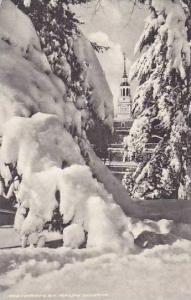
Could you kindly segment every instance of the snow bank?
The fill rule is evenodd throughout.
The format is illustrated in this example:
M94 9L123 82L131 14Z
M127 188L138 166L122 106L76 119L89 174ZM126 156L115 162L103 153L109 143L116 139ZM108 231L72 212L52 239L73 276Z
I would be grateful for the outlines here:
M137 300L158 300L163 299L178 300L182 298L187 299L191 298L190 280L191 272L190 268L191 256L191 243L187 241L177 241L173 246L158 246L142 252L137 255L122 256L119 254L107 254L101 255L93 250L76 250L60 249L56 250L46 249L5 250L0 252L0 259L3 263L0 274L0 285L6 289L0 296L5 299L11 295L21 296L24 295L33 295L33 299L39 295L55 295L56 298L61 298L64 294L66 299L75 298L100 299L124 300L128 299Z

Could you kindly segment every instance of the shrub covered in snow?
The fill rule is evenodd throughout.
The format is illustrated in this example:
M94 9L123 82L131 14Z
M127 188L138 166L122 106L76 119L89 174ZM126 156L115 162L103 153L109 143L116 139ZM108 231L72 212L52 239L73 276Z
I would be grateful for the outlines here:
M81 245L85 240L85 232L87 232L87 246L92 247L115 249L132 246L133 241L128 231L128 224L125 216L120 208L114 203L111 195L109 195L102 185L93 177L90 168L85 166L84 160L80 153L80 149L71 136L62 126L62 124L56 116L39 113L29 118L14 117L4 125L3 138L1 153L1 162L8 164L17 165L17 172L22 178L17 195L17 200L19 204L15 221L15 228L19 231L22 236L28 236L30 240L34 243L34 233L41 233L44 225L52 219L54 210L58 208L61 216L63 224L71 224L64 229L63 239L66 246L76 247ZM2 172L8 167L2 163L1 172L6 179L6 174ZM63 160L67 166L62 170Z

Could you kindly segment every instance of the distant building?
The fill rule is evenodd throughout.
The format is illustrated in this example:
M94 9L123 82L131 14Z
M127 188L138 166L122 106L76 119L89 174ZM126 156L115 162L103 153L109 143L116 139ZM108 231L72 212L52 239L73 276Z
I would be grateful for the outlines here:
M128 77L126 67L126 55L124 54L124 67L122 79L120 86L119 93L120 91L119 99L118 97L117 109L114 120L114 133L113 138L115 142L122 142L124 136L128 135L130 129L132 125L133 120L132 113L132 102L130 92L130 86L128 81Z

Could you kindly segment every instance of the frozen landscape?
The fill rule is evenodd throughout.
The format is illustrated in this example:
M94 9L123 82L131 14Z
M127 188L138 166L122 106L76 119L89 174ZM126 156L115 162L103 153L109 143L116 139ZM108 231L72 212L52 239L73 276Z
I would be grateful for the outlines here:
M136 46L136 52L140 55L131 68L130 76L137 84L132 93L134 120L128 136L124 141L124 147L128 148L128 158L137 161L132 163L134 167L138 166L132 176L125 174L122 184L95 153L87 131L92 128L104 129L109 132L113 131L114 110L113 97L104 72L95 52L95 48L107 51L104 47L90 43L79 28L79 24L67 1L53 0L47 2L43 0L34 1L2 0L0 4L0 135L1 139L0 156L0 206L8 201L5 207L0 207L0 212L15 215L14 224L5 224L0 219L0 299L21 298L87 299L178 300L191 298L190 278L191 246L190 163L188 158L190 154L189 141L190 92L189 79L190 70L191 8L188 0L152 0L150 16L146 19L144 32ZM139 163L140 157L144 157L146 146L155 135L161 140L146 161ZM80 5L80 0L73 3Z
M189 300L191 296L190 285L190 280L191 242L187 240L178 240L172 245L158 245L151 249L140 250L135 249L127 253L119 252L99 251L95 249L78 249L74 250L67 248L49 249L51 248L34 248L1 250L0 254L1 258L1 268L0 283L2 291L1 298L5 299L16 296L20 298L24 295L37 299L46 295L52 295L52 297L57 299L62 298L70 299L71 297L82 299L129 299L179 299L182 297Z

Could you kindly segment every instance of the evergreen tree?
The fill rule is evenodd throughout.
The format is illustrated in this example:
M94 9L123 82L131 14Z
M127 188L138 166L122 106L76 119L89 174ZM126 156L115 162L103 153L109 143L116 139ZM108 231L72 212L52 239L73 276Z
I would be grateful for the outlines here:
M74 220L74 213L67 221L67 213L62 210L62 200L66 201L66 195L61 190L59 184L65 182L64 173L72 167L86 169L90 180L99 173L93 167L100 163L93 151L86 135L87 129L90 123L101 121L101 127L106 126L107 119L112 121L113 111L112 95L109 88L103 71L94 50L89 42L78 29L79 22L68 7L66 1L56 0L44 0L26 1L14 0L14 4L29 16L32 22L11 3L4 1L3 8L5 17L1 25L1 52L8 56L7 61L4 65L4 70L9 69L13 80L6 79L2 84L10 93L5 99L1 112L8 112L10 108L9 101L14 105L13 114L7 114L1 121L1 125L12 117L17 116L19 120L33 124L33 120L37 119L38 126L30 133L30 125L23 128L30 140L23 143L21 152L26 154L27 163L21 162L27 167L21 170L19 161L20 157L17 153L17 145L25 134L14 135L14 139L11 143L11 152L7 149L4 152L6 159L1 158L1 194L11 200L14 205L17 200L17 211L15 221L15 227L20 233L25 235L23 244L26 245L26 236L31 243L29 235L38 234L43 230L43 226L48 226L49 229L63 231L63 226L69 226ZM41 191L43 185L37 178L37 186L34 182L39 175L45 178L47 189L39 199L40 206L31 200L33 196L27 196L27 203L33 203L36 209L31 209L30 204L26 204L23 196L23 188L26 182L31 184L29 190L34 195L39 193L34 191L38 185ZM24 144L30 148L35 144L35 150L30 152L36 156L37 168L31 162L31 167L27 168L29 160L29 151L25 151ZM74 171L80 181L78 187L87 185L88 196L81 197L82 203L90 198L86 179ZM31 219L31 213L33 216L28 229L21 233L21 228L26 220ZM59 183L52 183L58 178L52 173L53 169L59 172L60 179ZM90 194L99 194L99 184L96 180L94 191ZM6 142L6 133L2 131L2 150ZM38 208L44 203L49 213L42 209L37 213ZM16 16L15 24L11 23L9 16ZM15 154L13 160L8 158L10 152ZM72 192L67 193L74 199L78 198ZM79 218L78 210L83 213L83 209L77 207L76 214ZM63 191L70 187L68 180ZM25 177L25 170L32 176ZM38 145L42 140L42 150ZM108 194L103 187L103 195ZM86 222L80 217L83 226ZM89 168L84 167L85 163L89 164ZM91 168L91 162L94 158L94 164ZM22 26L26 27L25 30L20 30ZM43 156L41 165L40 158L41 154ZM48 194L51 189L51 195L48 199ZM65 175L70 181L70 175ZM84 226L84 235L87 230ZM4 72L5 78L8 72ZM37 143L32 139L38 139ZM49 201L53 203L49 206ZM42 216L44 211L46 216Z
M133 106L134 122L127 140L129 155L139 163L131 181L131 192L135 197L150 198L180 198L185 199L187 196L186 190L190 180L188 173L188 116L190 101L190 32L191 10L189 1L178 1L168 0L164 1L156 0L152 0L150 6L151 13L146 22L146 26L139 42L136 47L136 51L141 51L141 55L132 68L131 73L131 77L137 84L137 88L133 98ZM147 156L147 144L157 138L159 142L151 155ZM128 181L127 175L123 182L128 186Z
M95 105L92 102L92 92L94 87L86 83L86 75L89 65L86 61L82 62L79 62L74 50L74 41L82 34L79 29L80 22L68 6L68 4L82 4L93 0L34 0L36 1L13 0L14 3L26 14L30 17L40 39L42 49L46 55L49 63L54 74L64 81L67 91L67 100L73 102L77 110L85 110L83 124L86 132L91 127L98 123L103 123L104 120L100 118L94 108ZM95 43L91 43L92 47L97 51L102 51L107 50L107 47L103 47ZM72 134L75 135L76 131ZM108 127L106 124L107 129L108 131Z
M84 93L84 91L79 79L80 75L81 67L78 63L72 49L73 43L73 38L80 33L77 26L78 26L79 22L75 15L70 10L67 5L69 2L73 2L77 3L82 1L53 0L55 1L49 0L48 1L42 0L32 1L26 4L26 1L20 0L14 0L13 2L23 11L30 17L40 38L41 46L46 55L54 73L64 81L69 89L74 91L80 95Z

